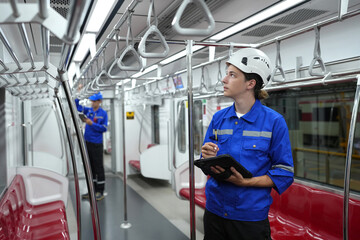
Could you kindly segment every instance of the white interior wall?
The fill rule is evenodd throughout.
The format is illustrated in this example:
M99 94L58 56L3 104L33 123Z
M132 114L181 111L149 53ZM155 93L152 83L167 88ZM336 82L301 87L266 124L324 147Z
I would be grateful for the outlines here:
M324 63L359 56L360 54L360 44L358 40L360 36L360 25L358 24L360 20L360 16L355 16L355 17L320 28L320 40L321 56L324 62ZM309 66L313 58L313 55L315 43L315 31L311 31L280 42L281 51L282 66L284 70L294 69L296 65L296 57L301 56L303 61L303 66ZM276 47L275 43L260 49L268 54L274 67L275 64L276 56Z
M144 110L143 105L125 105L125 147L126 165L129 169L128 174L136 173L132 170L134 169L129 168L128 162L131 160L140 160L140 152L141 151L146 150L147 144L151 144L151 111L150 106L146 107L145 113ZM139 136L142 117L145 117L143 125L141 141L139 143ZM134 119L126 119L126 112L134 112ZM140 146L140 151L139 152L139 148Z
M360 56L360 43L358 40L360 36L360 26L358 23L360 20L360 16L357 16L329 25L320 28L320 39L321 57L325 63L333 61L356 57ZM308 67L310 64L313 58L315 42L315 34L314 29L310 31L282 41L280 42L282 66L285 71L295 69L296 65L296 57L302 57L303 67ZM205 82L208 87L214 86L218 80L218 63L213 63L206 66L204 72L205 78ZM163 74L169 74L171 75L178 71L186 69L186 60L184 58L170 64L163 66ZM267 53L271 60L273 68L275 66L276 58L276 45L274 43L259 49ZM201 80L201 68L193 69L193 87L196 88L200 86ZM222 74L223 78L226 70L226 60L221 61L220 70ZM186 72L179 75L182 79L185 90L187 87L187 74ZM164 90L166 80L162 80L159 84ZM197 59L193 59L193 63L202 63ZM144 76L153 76L155 71L154 71ZM207 62L209 60L204 58L203 62ZM296 78L293 74L290 78Z
M48 99L40 99L38 100L33 100L31 103L31 119L33 131L32 143L33 145L33 160L31 165L34 166L51 170L60 174L66 174L67 168L67 156L65 152L65 148L62 137L64 137L60 132L59 124L61 124L57 119L54 111L52 107L52 101Z
M21 103L19 98L13 96L6 90L5 99L6 97L5 108L5 117L6 137L5 135L6 141L6 150L7 172L7 179L9 184L15 175L17 166L22 166L24 159L23 154L22 131Z

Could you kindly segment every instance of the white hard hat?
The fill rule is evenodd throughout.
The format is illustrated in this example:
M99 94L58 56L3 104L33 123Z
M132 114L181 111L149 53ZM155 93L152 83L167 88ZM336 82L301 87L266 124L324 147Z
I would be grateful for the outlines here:
M240 70L245 73L255 73L259 75L262 79L265 87L269 80L271 75L271 71L270 67L271 63L269 57L265 53L260 50L252 48L243 48L236 52L231 55L229 59L226 63L232 65L236 67Z

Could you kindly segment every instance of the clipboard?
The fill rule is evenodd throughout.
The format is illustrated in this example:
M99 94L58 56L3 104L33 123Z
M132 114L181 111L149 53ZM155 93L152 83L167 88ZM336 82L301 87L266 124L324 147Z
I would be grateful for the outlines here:
M87 116L83 113L79 113L79 116L82 121L83 121L84 123L87 118Z
M249 171L232 157L232 156L228 154L224 154L219 156L203 159L199 159L194 161L195 166L199 167L205 173L203 174L209 175L218 180L222 181L230 177L232 174L230 167L234 167L244 178L251 178L253 174ZM223 173L217 174L212 171L210 167L217 165L221 167L226 170Z

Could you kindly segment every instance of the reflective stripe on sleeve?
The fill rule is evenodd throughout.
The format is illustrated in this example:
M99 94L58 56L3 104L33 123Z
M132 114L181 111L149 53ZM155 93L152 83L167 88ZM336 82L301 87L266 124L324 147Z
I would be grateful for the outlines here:
M278 168L283 169L290 172L294 173L294 168L289 166L283 165L274 165L273 164L272 169Z

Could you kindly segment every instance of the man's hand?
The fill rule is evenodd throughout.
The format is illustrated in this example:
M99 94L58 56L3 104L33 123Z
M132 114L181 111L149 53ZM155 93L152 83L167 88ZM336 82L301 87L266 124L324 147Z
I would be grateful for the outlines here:
M232 174L230 177L225 180L226 181L230 182L238 186L251 187L274 187L275 185L271 178L267 175L260 176L249 178L243 178L243 176L233 167L230 168ZM211 169L214 173L219 174L225 171L224 169L219 166L214 166L216 167L211 167Z
M91 121L88 117L87 120L86 118L84 122L89 125L91 126L93 124L92 119Z
M216 144L211 142L206 142L208 143L205 143L202 147L201 151L203 159L204 158L215 157L219 149L217 145Z
M232 183L238 186L248 186L249 180L250 179L243 178L243 176L233 167L230 168L232 175L224 181L232 182L230 183ZM225 171L226 170L219 166L214 166L216 167L211 167L211 169L214 173L219 174Z

